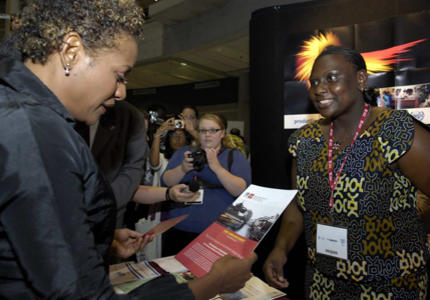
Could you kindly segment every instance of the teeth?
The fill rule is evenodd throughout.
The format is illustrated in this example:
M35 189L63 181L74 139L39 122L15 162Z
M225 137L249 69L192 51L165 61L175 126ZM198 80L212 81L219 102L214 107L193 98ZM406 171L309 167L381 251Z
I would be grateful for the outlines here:
M327 104L331 102L331 100L324 100L320 101L320 104Z

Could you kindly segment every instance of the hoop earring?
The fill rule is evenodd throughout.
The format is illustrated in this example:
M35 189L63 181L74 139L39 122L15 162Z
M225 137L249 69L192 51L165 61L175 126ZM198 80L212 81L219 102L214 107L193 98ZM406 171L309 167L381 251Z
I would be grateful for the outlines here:
M66 63L65 70L64 69L65 76L69 76L70 74L70 64L68 63Z

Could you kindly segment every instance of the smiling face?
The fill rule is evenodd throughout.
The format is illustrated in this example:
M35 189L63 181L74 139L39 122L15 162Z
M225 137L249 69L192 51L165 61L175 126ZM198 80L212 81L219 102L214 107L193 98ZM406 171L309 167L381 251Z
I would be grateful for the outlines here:
M73 117L90 125L94 124L102 114L106 112L106 108L114 106L116 100L123 100L126 96L126 84L125 77L135 63L137 56L137 44L134 38L129 35L125 34L118 39L118 47L111 49L105 49L101 50L91 57L86 54L83 55L77 64L73 66L70 72L70 84L67 93L67 98L64 104Z
M209 148L220 149L222 144L221 143L223 138L225 134L225 130L221 129L223 127L213 120L205 119L201 119L199 123L199 133L201 148L205 149ZM214 128L216 132L212 133L209 131Z
M310 78L310 85L309 95L314 105L322 116L332 118L345 114L352 108L356 106L362 108L363 98L361 90L365 86L365 82L367 78L365 70L357 71L355 66L346 60L344 56L340 54L328 54L317 59L314 64Z

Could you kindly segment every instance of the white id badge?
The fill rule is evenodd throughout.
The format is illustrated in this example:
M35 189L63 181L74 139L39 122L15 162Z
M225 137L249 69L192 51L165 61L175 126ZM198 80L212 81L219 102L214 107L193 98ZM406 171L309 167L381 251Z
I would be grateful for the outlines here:
M316 251L317 253L326 255L346 260L348 259L347 250L347 229L343 228L325 225L321 224L317 224L317 228Z
M199 204L199 205L203 204L203 201L204 189L199 189L198 193L197 191L196 193L190 201L185 202L185 204L189 205L193 204L194 205Z

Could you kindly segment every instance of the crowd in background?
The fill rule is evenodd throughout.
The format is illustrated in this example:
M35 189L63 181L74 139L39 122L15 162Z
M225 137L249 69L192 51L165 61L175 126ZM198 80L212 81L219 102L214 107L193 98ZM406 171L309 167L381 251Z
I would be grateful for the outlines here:
M199 114L196 108L187 105L174 114L156 103L143 112L126 102L126 76L137 59L137 40L142 37L142 10L132 1L99 0L77 1L53 1L33 0L13 24L14 30L0 49L0 278L0 299L32 299L51 298L92 299L116 297L108 278L108 264L126 259L143 248L140 258L146 260L177 253L206 228L251 184L250 151L237 128L227 132L228 122L222 115L214 113ZM288 148L292 162L292 186L298 190L297 196L286 210L276 242L264 265L266 281L279 288L289 287L283 271L290 253L299 236L305 235L308 259L306 266L305 296L312 299L363 299L370 295L380 299L425 299L428 285L427 261L430 256L427 234L430 229L430 211L420 205L422 196L430 196L429 156L430 136L429 129L405 111L388 109L391 99L386 97L385 107L376 107L366 91L368 77L364 58L354 50L332 46L324 49L315 60L309 82L309 96L322 118L299 129L289 137ZM182 299L207 299L218 293L237 291L251 277L250 269L257 257L252 253L248 258L238 259L227 256L217 261L207 275L183 285L170 278L163 277L133 291L127 298ZM158 222L186 214L190 216L160 237L141 234ZM320 244L319 240L335 241L334 245Z
M142 184L158 187L172 185L178 183L199 185L199 189L203 190L203 205L178 207L165 203L158 203L151 205L137 205L131 201L127 210L125 223L128 227L144 233L156 224L168 218L189 213L191 217L161 236L157 236L154 240L137 254L137 260L148 260L163 256L175 254L183 248L217 217L235 198L236 194L232 194L224 189L224 185L218 181L218 176L213 173L206 159L200 170L196 171L192 164L188 164L188 175L167 184L163 182L163 175L167 168L171 170L173 162L169 165L172 157L176 164L180 164L189 159L188 155L199 150L211 148L216 149L219 160L228 171L246 178L246 184L240 187L240 193L250 182L250 170L249 163L246 159L249 155L249 150L244 141L239 129L233 128L230 134L226 134L227 126L227 120L220 114L203 114L200 118L196 107L189 105L184 105L177 114L169 112L164 106L154 104L148 106L147 111L143 112L146 126L147 140L150 150L145 162ZM208 132L202 133L200 122L204 119L211 124L209 129L214 127L220 131L214 133ZM206 137L217 139L212 145L207 145ZM199 221L193 220L197 216L204 221L204 225ZM225 181L234 180L235 176L231 178L226 177ZM202 152L205 160L207 154ZM180 154L175 155L178 150ZM205 177L207 181L203 183Z

